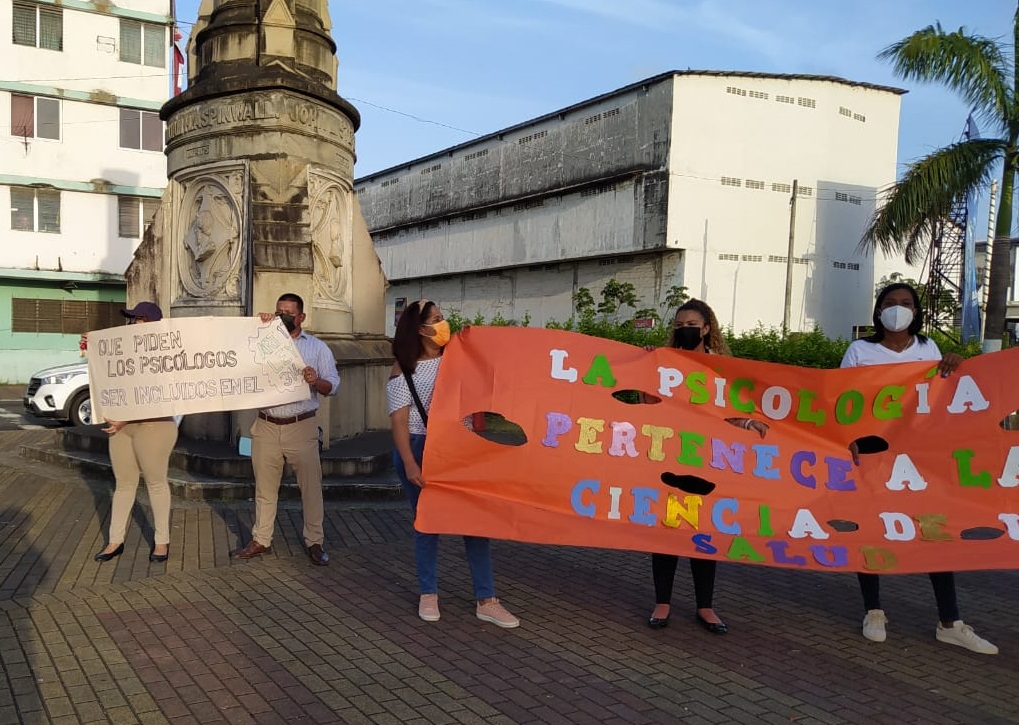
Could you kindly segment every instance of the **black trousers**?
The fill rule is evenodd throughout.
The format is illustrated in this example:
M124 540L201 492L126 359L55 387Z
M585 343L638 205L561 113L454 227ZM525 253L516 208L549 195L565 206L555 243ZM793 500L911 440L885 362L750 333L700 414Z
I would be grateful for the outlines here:
M655 590L656 604L667 604L671 603L675 575L679 557L674 555L658 554L652 554L652 571ZM717 562L713 560L690 558L690 565L694 586L696 609L712 608L712 604L715 576Z
M929 574L934 591L940 621L947 622L952 622L960 619L953 572L944 572ZM859 573L858 578L864 601L865 610L882 609L880 598L880 575Z

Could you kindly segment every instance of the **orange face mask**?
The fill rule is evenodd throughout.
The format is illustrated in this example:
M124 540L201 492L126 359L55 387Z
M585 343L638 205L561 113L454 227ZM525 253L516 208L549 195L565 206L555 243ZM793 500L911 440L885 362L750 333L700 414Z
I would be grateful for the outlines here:
M451 331L448 321L442 320L431 324L436 333L429 337L430 340L440 347L444 347L449 341L451 337Z

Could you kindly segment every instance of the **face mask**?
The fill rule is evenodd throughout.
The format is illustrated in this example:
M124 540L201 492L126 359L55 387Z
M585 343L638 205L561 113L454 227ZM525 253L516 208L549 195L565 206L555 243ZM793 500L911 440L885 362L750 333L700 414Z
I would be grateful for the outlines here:
M683 326L675 329L674 346L681 349L688 350L694 350L700 345L704 337L699 327Z
M880 314L880 321L886 330L894 332L898 332L908 329L914 318L914 312L906 307L896 305L883 309Z
M288 332L292 333L296 328L296 320L295 316L283 313L279 313L277 315L284 325Z
M451 332L449 324L447 321L443 320L430 325L435 330L435 334L429 337L431 341L440 347L444 347L449 341L451 337Z

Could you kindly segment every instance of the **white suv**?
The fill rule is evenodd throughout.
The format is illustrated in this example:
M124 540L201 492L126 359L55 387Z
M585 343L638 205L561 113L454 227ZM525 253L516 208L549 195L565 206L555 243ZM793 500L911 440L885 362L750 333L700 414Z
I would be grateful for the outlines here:
M33 375L30 381L23 400L24 406L31 414L42 417L66 420L75 425L90 425L92 421L92 410L90 398L87 362L82 362L45 369Z

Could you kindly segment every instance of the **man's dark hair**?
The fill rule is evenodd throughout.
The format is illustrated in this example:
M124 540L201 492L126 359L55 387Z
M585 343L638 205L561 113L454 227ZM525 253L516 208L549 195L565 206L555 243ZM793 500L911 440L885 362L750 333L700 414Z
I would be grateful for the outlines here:
M299 313L303 313L304 307L303 299L299 295L292 293L285 293L278 298L277 302L295 302Z

